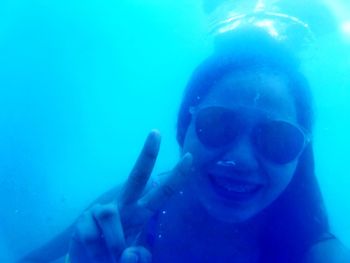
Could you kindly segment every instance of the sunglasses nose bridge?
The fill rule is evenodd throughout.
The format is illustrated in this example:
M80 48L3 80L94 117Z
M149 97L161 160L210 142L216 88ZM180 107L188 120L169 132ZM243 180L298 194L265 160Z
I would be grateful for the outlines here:
M235 142L227 146L227 147L224 151L222 159L227 160L234 161L236 164L236 169L252 170L256 169L258 165L258 161L256 152L252 141L248 133L243 135L239 136Z

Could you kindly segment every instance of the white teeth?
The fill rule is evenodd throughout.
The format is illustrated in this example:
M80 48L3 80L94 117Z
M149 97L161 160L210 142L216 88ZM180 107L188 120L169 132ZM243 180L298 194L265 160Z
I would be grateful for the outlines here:
M218 165L224 166L231 167L236 165L236 162L234 161L221 161L221 160L217 162L217 166Z
M233 191L241 193L246 193L251 192L256 189L256 186L248 185L225 185L225 188L229 190L229 191Z
M215 182L222 188L231 192L244 193L251 193L255 191L258 187L258 185L254 184L249 184L241 183L231 182L228 180L221 180L217 178L216 178Z

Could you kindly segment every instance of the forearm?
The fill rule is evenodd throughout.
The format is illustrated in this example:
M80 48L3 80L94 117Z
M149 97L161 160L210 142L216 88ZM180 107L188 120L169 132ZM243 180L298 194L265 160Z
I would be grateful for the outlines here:
M67 253L71 236L74 228L74 224L69 227L64 230L64 231L42 246L34 250L29 253L24 257L17 262L19 263L46 263L51 262L57 259L63 257Z

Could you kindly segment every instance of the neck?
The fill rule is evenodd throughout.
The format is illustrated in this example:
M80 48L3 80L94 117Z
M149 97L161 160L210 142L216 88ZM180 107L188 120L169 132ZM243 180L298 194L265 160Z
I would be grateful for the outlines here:
M250 220L246 222L234 224L220 221L210 216L202 206L192 198L190 198L184 193L181 195L177 195L168 202L167 206L161 214L158 223L158 231L153 252L155 262L183 262L187 260L186 262L229 262L228 259L234 258L237 263L257 262L259 257L259 233L261 228L258 220Z

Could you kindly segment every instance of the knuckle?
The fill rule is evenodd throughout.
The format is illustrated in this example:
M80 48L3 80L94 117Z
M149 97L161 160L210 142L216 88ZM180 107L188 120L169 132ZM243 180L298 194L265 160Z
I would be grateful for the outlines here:
M157 158L158 154L158 151L156 146L155 148L154 145L150 145L148 149L147 147L143 153L143 155L147 160L152 161Z
M91 217L91 214L89 218L88 215L84 215L79 221L76 225L75 227L75 231L73 235L73 239L82 243L89 244L94 243L100 238L100 234L97 227Z
M96 233L88 230L84 228L77 228L76 232L75 233L75 239L80 242L86 244L91 244L96 243L99 239L99 235Z
M119 214L118 209L116 205L104 205L106 206L101 206L93 212L96 219L100 222L104 222L109 221L117 217L118 217Z
M143 186L147 180L144 175L147 174L148 170L145 166L141 166L136 169L129 175L128 180L128 181L134 185L139 186Z
M95 231L90 230L86 229L80 229L79 233L78 231L78 236L79 236L81 241L86 244L92 244L98 242L98 241L100 238L100 234Z

